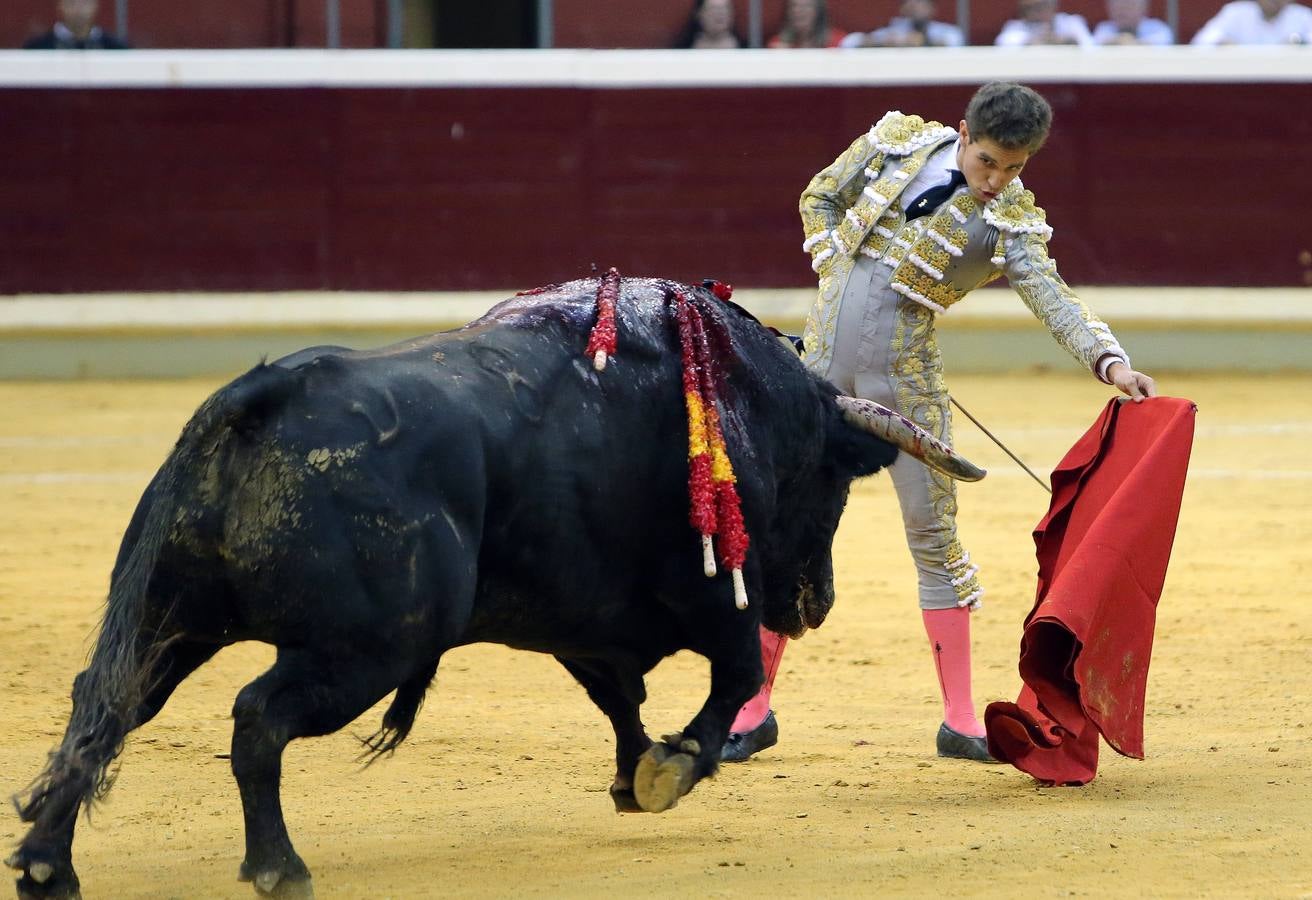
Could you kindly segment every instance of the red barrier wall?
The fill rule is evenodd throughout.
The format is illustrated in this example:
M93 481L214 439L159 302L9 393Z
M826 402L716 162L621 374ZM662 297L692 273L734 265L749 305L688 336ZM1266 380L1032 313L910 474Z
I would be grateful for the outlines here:
M725 88L607 89L0 89L0 121L25 123L9 132L0 173L0 293L33 292L334 289L510 289L567 279L596 266L689 279L712 275L750 286L803 286L814 279L801 248L796 199L808 179L890 106L955 123L971 87L852 88L827 87L756 90ZM1062 85L1038 85L1056 108L1057 131L1024 176L1057 227L1052 249L1069 281L1086 284L1289 285L1312 283L1312 247L1301 206L1290 202L1289 172L1306 170L1312 120L1289 112L1312 107L1312 86L1306 84Z

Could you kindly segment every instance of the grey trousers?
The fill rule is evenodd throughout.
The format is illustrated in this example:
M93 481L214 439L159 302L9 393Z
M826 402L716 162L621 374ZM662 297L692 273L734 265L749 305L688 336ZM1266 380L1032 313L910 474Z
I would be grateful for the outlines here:
M945 442L951 443L951 416L933 326L933 313L888 288L889 267L863 256L857 259L845 290L836 327L834 350L827 372L817 372L846 394L869 399L900 412ZM902 453L888 471L899 499L907 543L918 571L919 604L922 609L945 609L977 602L982 592L976 577L977 570L957 541L955 517L957 508L955 482Z

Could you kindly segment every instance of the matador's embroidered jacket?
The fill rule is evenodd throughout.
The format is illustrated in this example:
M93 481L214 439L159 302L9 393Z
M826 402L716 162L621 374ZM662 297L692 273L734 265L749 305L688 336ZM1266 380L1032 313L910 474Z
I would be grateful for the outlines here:
M902 192L934 152L957 136L955 129L896 111L887 114L810 182L799 201L807 251L820 278L818 298L809 315L803 339L803 359L809 368L822 374L829 369L844 290L858 253L870 257L886 268L890 289L939 315L971 291L1004 274L1023 301L1066 350L1105 381L1097 362L1108 353L1128 363L1128 358L1109 329L1074 294L1059 275L1045 245L1053 232L1031 194L1017 178L994 199L982 205L967 191L960 192L933 215L906 222Z

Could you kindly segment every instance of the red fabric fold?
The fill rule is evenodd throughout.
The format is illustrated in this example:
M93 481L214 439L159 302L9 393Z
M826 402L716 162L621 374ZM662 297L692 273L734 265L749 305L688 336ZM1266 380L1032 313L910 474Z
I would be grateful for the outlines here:
M1121 754L1143 759L1143 714L1157 603L1161 594L1175 533L1192 441L1196 408L1190 400L1156 398L1137 404L1113 399L1087 433L1072 447L1051 475L1053 494L1049 510L1034 532L1039 568L1036 602L1024 625L1019 667L1024 686L1016 703L990 703L984 715L990 753L1047 784L1082 785L1096 776L1099 734Z

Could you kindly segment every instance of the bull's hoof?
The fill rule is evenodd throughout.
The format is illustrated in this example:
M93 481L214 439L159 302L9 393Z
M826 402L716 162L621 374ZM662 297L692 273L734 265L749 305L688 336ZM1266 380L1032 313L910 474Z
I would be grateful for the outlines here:
M680 798L691 790L695 780L696 756L692 755L700 750L696 741L682 741L678 750L666 743L656 743L639 758L634 779L634 796L641 809L648 812L662 812L674 807Z
M19 900L80 900L80 882L70 862L42 858L20 849L9 856L4 863L22 874L16 881L16 889Z
M612 787L609 792L617 813L640 813L645 811L638 802L632 788L622 788Z
M257 869L243 861L238 876L239 881L253 883L258 896L278 898L278 900L313 900L314 895L310 873L298 857L285 866L272 865Z

